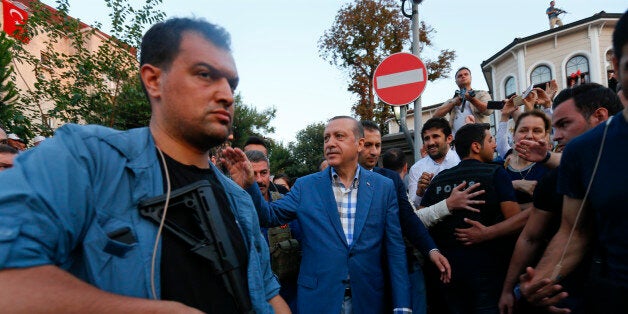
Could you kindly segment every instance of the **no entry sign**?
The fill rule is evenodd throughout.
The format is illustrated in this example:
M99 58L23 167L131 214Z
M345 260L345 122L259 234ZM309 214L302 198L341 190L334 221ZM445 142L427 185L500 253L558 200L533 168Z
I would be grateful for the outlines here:
M379 64L375 71L373 79L373 86L378 97L384 102L390 105L399 106L405 105L417 99L425 89L427 78L427 72L424 64L418 57L409 53L402 52L390 55Z

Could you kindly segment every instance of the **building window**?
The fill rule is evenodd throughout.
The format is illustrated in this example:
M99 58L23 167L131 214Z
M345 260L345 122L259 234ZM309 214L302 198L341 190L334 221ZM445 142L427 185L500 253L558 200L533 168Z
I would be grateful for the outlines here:
M538 66L532 71L530 79L532 84L535 84L533 85L549 82L552 78L552 76L551 71L549 67L545 65L541 65L539 66Z
M511 76L506 80L504 88L506 98L509 98L511 95L516 93L516 85L514 77Z
M567 86L570 87L584 83L590 82L589 73L589 63L587 58L581 55L577 55L568 60L566 64L566 70Z

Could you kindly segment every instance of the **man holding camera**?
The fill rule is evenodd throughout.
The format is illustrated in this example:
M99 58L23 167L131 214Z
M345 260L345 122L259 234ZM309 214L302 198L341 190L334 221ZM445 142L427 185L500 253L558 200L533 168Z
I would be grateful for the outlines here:
M491 98L487 91L474 90L470 87L472 79L470 70L466 67L462 67L455 73L455 78L458 89L453 98L444 102L442 106L438 108L434 114L434 117L443 117L448 114L450 123L452 127L452 134L455 134L458 129L467 123L467 118L476 123L488 123L492 110L488 110L487 103Z

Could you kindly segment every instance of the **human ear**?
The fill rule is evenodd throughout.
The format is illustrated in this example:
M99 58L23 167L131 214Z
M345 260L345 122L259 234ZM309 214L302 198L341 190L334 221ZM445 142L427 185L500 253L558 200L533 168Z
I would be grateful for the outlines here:
M140 78L145 88L149 98L159 98L161 93L161 80L162 70L159 68L150 64L143 64L140 69Z

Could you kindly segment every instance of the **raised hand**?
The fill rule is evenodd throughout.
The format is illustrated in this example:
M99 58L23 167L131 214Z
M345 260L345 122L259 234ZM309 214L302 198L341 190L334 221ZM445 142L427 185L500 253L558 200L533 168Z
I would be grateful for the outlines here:
M483 200L474 200L474 198L486 192L483 190L475 191L480 185L480 183L475 183L465 190L463 190L466 186L468 182L464 181L459 185L458 185L453 189L451 194L446 200L447 207L451 210L468 210L474 212L479 212L479 210L470 205L480 205L486 202Z
M518 153L519 157L531 162L538 162L542 160L546 157L548 150L548 143L543 139L541 139L536 141L532 140L522 140L515 144L515 149Z
M251 186L255 182L254 173L252 166L250 162L243 151L238 148L226 147L222 152L221 162L226 166L229 171L232 180L240 186L245 189Z
M515 105L515 101L514 100L517 95L514 95L507 100L506 101L504 106L501 110L501 121L505 122L509 120L514 112L518 110L518 106Z

